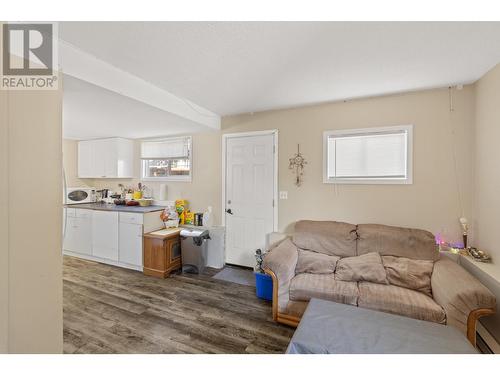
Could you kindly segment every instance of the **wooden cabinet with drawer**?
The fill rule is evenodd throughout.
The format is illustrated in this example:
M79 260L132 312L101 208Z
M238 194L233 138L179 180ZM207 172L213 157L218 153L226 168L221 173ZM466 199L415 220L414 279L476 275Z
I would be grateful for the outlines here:
M143 273L146 275L163 278L166 278L171 272L181 268L181 260L180 229L164 229L153 232L144 234L143 259Z

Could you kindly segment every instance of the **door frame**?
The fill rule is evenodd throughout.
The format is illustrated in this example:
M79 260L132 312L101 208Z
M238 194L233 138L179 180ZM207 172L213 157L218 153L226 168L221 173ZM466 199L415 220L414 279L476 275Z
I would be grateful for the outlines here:
M222 193L221 222L223 227L226 227L226 214L225 210L226 202L226 148L227 148L226 143L229 138L238 138L263 135L273 135L274 137L273 143L274 149L273 160L274 158L273 185L273 231L278 232L278 136L279 132L276 128L271 130L231 133L226 133L222 135Z

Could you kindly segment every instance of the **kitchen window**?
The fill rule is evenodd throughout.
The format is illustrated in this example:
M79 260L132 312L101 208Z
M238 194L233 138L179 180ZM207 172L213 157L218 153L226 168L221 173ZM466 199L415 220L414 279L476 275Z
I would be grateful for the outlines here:
M177 137L158 140L150 140L141 142L141 153L142 175L142 180L159 181L191 181L192 175L192 137Z
M324 146L323 177L324 183L367 184L412 184L412 137L413 125L349 130L328 131L324 132Z

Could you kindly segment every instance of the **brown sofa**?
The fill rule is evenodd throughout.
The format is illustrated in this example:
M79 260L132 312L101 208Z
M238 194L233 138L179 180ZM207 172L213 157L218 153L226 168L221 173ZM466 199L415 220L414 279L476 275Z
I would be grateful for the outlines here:
M273 317L276 321L293 326L297 326L310 298L318 298L357 306L455 326L465 333L470 341L475 345L475 331L478 318L495 312L496 301L494 295L476 279L459 265L438 252L433 235L428 231L373 224L354 225L346 223L326 221L300 221L296 223L293 237L285 239L270 250L264 258L264 269L273 279Z

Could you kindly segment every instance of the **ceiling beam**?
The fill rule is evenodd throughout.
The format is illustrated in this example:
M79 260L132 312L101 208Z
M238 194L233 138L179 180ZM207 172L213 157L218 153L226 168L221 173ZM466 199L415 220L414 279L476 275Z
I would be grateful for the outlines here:
M186 99L177 96L156 86L151 83L118 68L62 40L59 40L59 60L60 68L63 73L106 89L128 97L210 128L219 130L221 122L220 116Z

